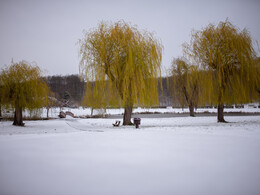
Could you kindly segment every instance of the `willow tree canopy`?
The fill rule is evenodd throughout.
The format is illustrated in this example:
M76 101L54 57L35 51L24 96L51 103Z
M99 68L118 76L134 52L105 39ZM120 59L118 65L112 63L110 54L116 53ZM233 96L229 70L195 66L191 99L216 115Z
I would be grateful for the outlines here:
M29 63L25 61L22 61L18 63L12 63L12 65L3 69L2 69L0 77L1 104L15 108L15 114L14 121L15 119L14 125L23 125L22 118L22 110L26 108L30 109L39 108L45 105L48 98L49 89L47 84L42 80L41 75L41 71L38 66Z
M207 27L200 31L193 33L190 44L186 47L196 64L200 66L205 72L205 82L203 82L203 88L202 95L199 99L206 103L218 105L218 122L225 122L223 113L224 104L229 104L246 103L258 100L258 92L260 80L259 72L256 61L256 53L253 46L252 39L249 33L246 29L242 30L242 31L233 25L227 20L225 22L221 22L217 25L209 24Z
M256 59L256 54L250 34L246 29L242 30L242 31L233 25L227 20L225 22L221 22L217 25L209 24L207 27L200 31L195 32L192 36L190 47L191 54L196 63L207 72L207 77L204 83L204 102L211 103L216 105L223 104L246 103L252 101L258 100L258 93L260 77L259 70L257 67Z
M158 77L160 77L160 69L162 54L162 44L150 33L146 31L139 31L136 26L132 26L124 21L120 21L113 24L101 22L96 29L85 32L84 37L79 41L80 47L80 55L81 59L80 64L80 72L87 78L87 91L91 92L95 97L91 99L94 106L100 100L100 105L105 106L108 104L115 104L115 100L111 103L110 99L114 100L117 99L117 104L124 107L133 106L134 104L147 105L156 104L158 101L157 89ZM95 80L95 84L91 82Z

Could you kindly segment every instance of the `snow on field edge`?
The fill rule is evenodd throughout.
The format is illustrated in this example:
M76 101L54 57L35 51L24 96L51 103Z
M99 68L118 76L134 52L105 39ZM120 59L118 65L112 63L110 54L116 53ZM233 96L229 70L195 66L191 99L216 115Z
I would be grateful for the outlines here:
M181 113L189 113L189 109L187 108L174 108L170 107L162 108L142 108L138 107L133 109L133 114L138 113ZM61 109L59 108L51 108L49 111L49 117L54 118L58 118L59 112L61 111L65 111L63 112L69 111L73 113L74 115L78 117L83 116L83 117L92 115L91 114L91 109L89 108L67 108L65 107ZM244 105L246 106L243 108L226 108L225 107L224 112L229 113L260 113L260 109L257 104ZM124 108L119 108L121 109L94 109L93 114L94 115L122 115L124 112ZM47 114L47 111L44 107L43 109L36 110L31 113L27 110L23 112L23 116L26 117L33 118L33 116L35 116L39 118L46 118ZM195 113L217 113L217 109L215 108L199 108L195 110ZM11 110L6 113L6 112L3 113L3 117L12 117L13 115L13 110Z

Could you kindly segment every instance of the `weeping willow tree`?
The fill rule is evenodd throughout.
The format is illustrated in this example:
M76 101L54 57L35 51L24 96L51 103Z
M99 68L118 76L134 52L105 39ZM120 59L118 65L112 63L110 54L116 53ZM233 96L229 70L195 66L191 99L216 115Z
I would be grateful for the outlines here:
M91 117L93 114L93 110L105 107L107 106L104 104L105 100L105 96L102 96L96 93L100 92L95 90L94 89L94 83L88 82L83 95L82 103L81 103L83 107L90 107L91 109Z
M97 101L104 101L99 96L108 97L118 96L121 100L116 102L125 109L124 114L123 125L130 125L133 106L137 104L142 106L158 104L157 84L157 80L161 73L160 70L162 51L162 45L151 33L144 31L140 31L135 27L123 21L120 21L113 24L101 22L96 29L85 32L84 37L79 41L80 47L80 55L81 59L80 64L80 72L85 75L86 75L87 83L95 81L97 84L93 86L87 84L87 88L96 96L95 101L88 103L93 104L97 104ZM92 90L88 88L93 87ZM100 105L105 106L102 103Z
M175 99L176 100L178 100L182 104L184 99L187 106L188 105L190 113L190 116L195 116L194 111L194 107L198 105L199 98L199 94L200 90L199 91L200 83L200 76L199 71L197 66L191 65L188 64L187 60L179 58L172 60L172 66L171 70L173 82L174 89L173 91Z
M47 98L44 98L44 107L45 107L47 112L46 115L47 119L49 119L49 112L50 108L54 107L55 105L55 96L54 94L50 89L47 83L47 80L45 79L42 81L46 83L46 85L43 85L44 94L47 94Z
M248 31L245 29L241 31L227 20L225 22L221 22L217 25L209 24L207 27L200 31L193 33L190 46L191 55L193 56L197 64L207 72L207 80L204 82L203 93L202 97L205 102L217 105L218 109L218 122L225 122L223 110L224 110L224 104L246 103L257 100L258 96L257 91L259 88L259 69L257 69L256 61L256 53L253 46L252 39Z
M26 108L30 110L37 108L41 108L45 104L49 90L47 84L41 78L41 72L39 68L28 63L24 61L17 63L12 63L12 65L3 69L2 70L0 78L1 88L1 103L7 107L15 108L14 120L13 125L22 126L25 124L23 122L22 111Z
M118 106L120 101L120 97L117 95L117 91L116 91L112 88L111 83L107 82L104 83L99 81L95 81L97 82L87 82L86 84L84 93L82 101L82 106L85 107L90 107L91 109L91 117L93 114L93 110L96 109L100 109L110 107L116 107ZM100 90L96 90L97 87ZM102 86L104 88L101 90Z

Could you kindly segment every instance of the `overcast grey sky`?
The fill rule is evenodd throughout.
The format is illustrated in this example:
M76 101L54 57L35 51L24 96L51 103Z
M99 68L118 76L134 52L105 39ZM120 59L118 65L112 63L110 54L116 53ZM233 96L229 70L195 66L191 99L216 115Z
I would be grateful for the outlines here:
M70 74L77 74L79 61L78 52L79 47L76 43L82 37L84 28L86 30L97 27L100 21L114 21L122 20L138 26L139 29L144 29L151 32L154 32L156 37L161 39L164 46L163 63L164 70L169 69L172 58L180 56L182 52L181 44L190 40L191 29L199 30L210 23L216 24L224 20L228 17L230 21L241 29L246 28L250 31L254 40L260 41L260 0L219 0L215 1L209 0L149 0L145 1L139 0L130 0L126 1L122 0L70 0L0 0L0 65L1 69L5 65L10 65L12 58L16 62L23 60L31 62L35 62L44 70L46 75L50 75L59 74L63 75Z

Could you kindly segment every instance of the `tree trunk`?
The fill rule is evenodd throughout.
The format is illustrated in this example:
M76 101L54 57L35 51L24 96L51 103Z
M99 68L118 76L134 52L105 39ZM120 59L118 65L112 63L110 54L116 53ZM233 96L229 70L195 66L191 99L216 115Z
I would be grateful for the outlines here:
M47 109L47 119L49 119L49 107L45 108Z
M125 108L123 120L123 125L133 125L132 121L131 123L131 118L133 106L131 105L127 106Z
M195 117L194 109L194 105L192 103L190 104L189 105L190 116Z
M2 113L1 104L0 105L0 117L2 117Z
M217 108L218 108L217 119L218 117L218 122L226 122L224 119L224 105L223 104L219 104Z
M16 104L15 108L15 112L13 125L20 126L24 126L23 120L22 117L22 108L18 105Z

